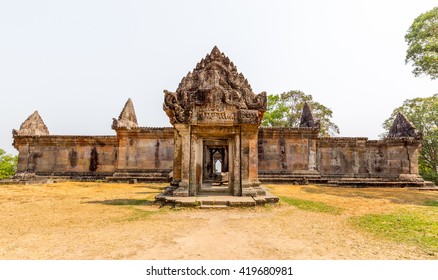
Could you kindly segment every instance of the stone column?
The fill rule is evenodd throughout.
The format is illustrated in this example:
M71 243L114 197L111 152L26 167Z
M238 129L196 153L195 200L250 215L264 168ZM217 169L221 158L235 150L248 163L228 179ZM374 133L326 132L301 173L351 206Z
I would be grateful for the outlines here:
M311 171L316 171L316 140L315 142L312 138L312 135L310 135L308 141L308 170Z
M127 134L116 130L117 134L118 142L118 153L116 171L127 169L127 162L126 160L128 151L128 139Z
M260 187L260 182L258 179L258 129L257 125L242 125L241 128L241 176L242 196L251 196L266 195L265 191Z
M175 147L175 150L179 150L181 152L175 152L175 154L180 160L180 168L176 167L177 173L180 173L180 180L178 184L179 186L173 193L174 196L189 196L189 191L190 157L190 126L183 124L175 124L174 126L178 134L179 134L178 141L181 141L179 147ZM174 161L174 165L177 165L179 163Z
M202 165L203 143L202 139L196 135L191 135L191 139L189 141L191 142L190 146L190 164L189 169L190 167L189 174L189 196L195 196L201 187L202 179L201 181L202 173Z
M234 196L238 196L242 195L241 178L241 158L240 151L241 153L240 146L240 132L237 132L234 136L232 142L229 146L231 150L230 152L231 160L230 164L231 162L232 167L230 171L233 173L230 177L230 181L229 182L230 186L232 186L233 190L233 194Z
M173 171L173 179L171 183L172 188L173 187L178 187L180 182L181 182L181 174L182 154L182 138L177 129L174 129L174 150Z
M409 164L410 164L409 168L410 174L412 174L418 176L419 176L418 159L419 153L419 149L420 145L417 142L417 145L411 145L407 147L407 152L409 156Z
M425 180L419 175L418 162L419 149L421 148L421 142L417 140L410 141L406 140L405 141L405 147L408 160L409 168L408 166L409 174L403 175L402 173L399 178L399 179L411 181L419 181L421 182Z

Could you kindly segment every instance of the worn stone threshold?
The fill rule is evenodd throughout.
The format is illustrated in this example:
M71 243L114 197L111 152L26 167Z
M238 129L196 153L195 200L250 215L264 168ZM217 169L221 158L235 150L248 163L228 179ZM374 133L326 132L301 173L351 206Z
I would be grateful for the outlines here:
M168 196L161 194L156 196L156 200L163 203L168 203L172 204L176 207L197 207L202 209L215 208L242 207L249 207L262 206L266 204L273 204L278 203L279 199L278 197L268 194L264 196L251 197L249 196L233 196L225 194L216 195L202 195L186 197L180 197Z

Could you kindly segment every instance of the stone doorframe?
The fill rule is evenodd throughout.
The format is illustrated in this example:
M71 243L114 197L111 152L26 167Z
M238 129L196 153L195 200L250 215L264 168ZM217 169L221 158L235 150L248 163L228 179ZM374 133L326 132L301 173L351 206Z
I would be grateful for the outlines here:
M216 176L215 172L217 160L221 162L221 173L228 173L228 163L230 162L229 153L229 139L220 137L209 137L203 139L203 160L202 179L202 183L209 182L213 183L218 182Z
M172 184L176 189L173 194L175 196L198 196L202 186L203 158L204 140L209 139L228 139L228 157L229 183L228 183L230 194L236 196L253 196L264 195L265 191L260 186L258 174L257 126L250 125L210 126L179 124L175 124L175 138L173 179Z

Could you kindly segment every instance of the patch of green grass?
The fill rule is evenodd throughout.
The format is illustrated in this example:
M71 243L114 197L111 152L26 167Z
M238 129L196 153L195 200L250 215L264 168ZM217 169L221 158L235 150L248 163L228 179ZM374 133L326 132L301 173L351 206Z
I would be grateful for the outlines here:
M130 222L144 220L148 220L153 215L162 213L173 210L171 206L165 206L161 207L158 209L146 210L148 209L141 209L137 208L134 206L128 206L132 211L130 215L122 218L122 219L116 221L123 222Z
M353 224L374 234L391 240L419 246L426 250L429 254L434 255L438 252L438 225L436 218L419 213L413 212L399 212L401 213L389 214L370 214L358 217L352 217L351 220Z
M129 222L142 220L149 219L151 215L161 212L159 210L157 211L151 211L133 208L133 211L130 216L124 218L123 221Z
M342 209L337 207L332 206L322 202L311 201L287 197L282 196L284 197L280 197L282 201L290 205L292 205L302 210L315 212L319 212L335 214L340 214L342 211Z
M428 200L430 201L425 201L424 204L424 206L429 206L438 207L438 200Z

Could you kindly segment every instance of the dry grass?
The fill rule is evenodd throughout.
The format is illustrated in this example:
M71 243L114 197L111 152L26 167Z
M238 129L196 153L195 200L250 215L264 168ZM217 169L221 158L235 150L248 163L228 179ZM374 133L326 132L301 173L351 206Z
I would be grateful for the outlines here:
M351 222L362 217L379 217L386 215L391 218L400 213L419 215L429 221L438 221L438 192L423 192L404 189L357 189L303 186L268 185L269 190L284 199L280 205L245 209L210 210L161 208L153 203L155 195L163 189L163 184L134 184L82 183L71 182L46 185L0 185L0 259L437 259L436 253L433 247L401 238L395 239ZM429 241L437 238L436 227L430 226L432 232L426 232Z

